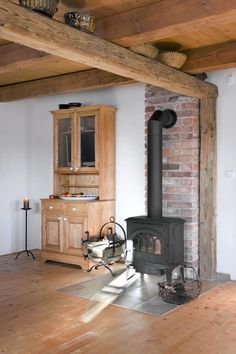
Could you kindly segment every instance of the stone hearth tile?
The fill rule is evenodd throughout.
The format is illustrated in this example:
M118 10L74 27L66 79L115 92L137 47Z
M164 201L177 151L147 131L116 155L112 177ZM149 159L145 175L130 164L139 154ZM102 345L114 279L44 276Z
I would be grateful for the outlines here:
M144 302L144 303L137 306L133 309L138 310L144 312L158 315L162 315L169 311L174 309L178 307L177 305L167 303L163 302L163 300L159 297L157 296L155 297Z
M131 296L127 294L122 294L114 300L112 304L133 309L139 305L141 305L144 301L145 300L132 296Z
M157 296L158 290L158 286L153 284L151 287L151 283L149 286L144 285L135 289L131 290L128 289L127 292L130 296L134 296L140 298L144 300L147 300L156 296Z

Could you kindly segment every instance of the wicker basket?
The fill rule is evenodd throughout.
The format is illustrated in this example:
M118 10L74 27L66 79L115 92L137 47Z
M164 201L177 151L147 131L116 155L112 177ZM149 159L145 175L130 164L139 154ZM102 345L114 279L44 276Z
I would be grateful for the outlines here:
M162 283L158 283L159 290L158 295L162 298L164 302L179 305L190 302L198 297L201 291L202 285L194 268L190 267L182 267L183 278L181 275L178 279L172 280L172 284L167 284L166 282ZM189 270L191 272L191 276L190 274Z
M157 59L158 54L159 50L155 47L147 43L142 43L144 44L137 45L133 45L129 47L129 49L136 53L140 54L151 59Z
M59 0L19 0L19 2L20 6L28 8L32 10L40 13L45 15L49 17L53 17L54 14L58 11L57 7Z
M180 52L172 51L161 51L163 52L159 52L157 59L162 63L174 68L180 69L184 64L187 58L186 54Z

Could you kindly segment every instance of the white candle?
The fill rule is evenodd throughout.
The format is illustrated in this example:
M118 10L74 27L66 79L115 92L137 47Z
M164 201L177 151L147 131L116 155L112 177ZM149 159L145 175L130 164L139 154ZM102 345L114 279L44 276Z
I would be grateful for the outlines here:
M23 203L23 208L25 209L29 209L29 200L26 196L26 198L24 198Z

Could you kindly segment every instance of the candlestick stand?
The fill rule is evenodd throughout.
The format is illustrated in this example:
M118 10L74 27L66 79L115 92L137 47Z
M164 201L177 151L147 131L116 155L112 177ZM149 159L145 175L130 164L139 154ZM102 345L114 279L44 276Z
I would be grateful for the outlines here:
M30 255L35 259L34 255L33 254L29 249L28 251L27 244L27 214L28 210L30 210L33 208L22 208L20 209L25 210L25 249L23 251L19 252L18 253L15 258L15 261L19 256L19 255L23 253L27 253L28 257Z

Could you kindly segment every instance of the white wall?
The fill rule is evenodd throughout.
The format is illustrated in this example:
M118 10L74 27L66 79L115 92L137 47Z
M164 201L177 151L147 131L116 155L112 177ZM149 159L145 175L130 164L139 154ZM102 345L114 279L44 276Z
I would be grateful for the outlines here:
M236 192L236 69L232 69L212 73L208 75L208 80L218 86L219 90L219 95L217 105L217 271L231 274L231 278L236 280Z
M117 221L125 225L124 221L126 217L145 213L144 166L144 100L145 89L144 85L133 85L129 86L75 94L71 94L7 103L0 103L0 160L1 164L0 183L2 189L0 203L0 255L14 252L24 248L24 212L20 209L22 205L22 199L27 195L30 199L30 205L33 209L29 213L28 231L29 241L29 248L40 248L40 206L39 199L47 196L52 193L53 171L53 147L52 116L48 111L58 109L58 103L81 102L85 105L105 104L117 106L117 145L116 160L117 164L116 215Z

